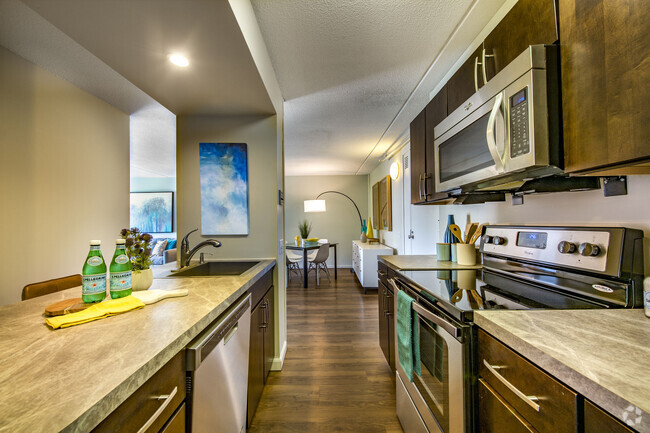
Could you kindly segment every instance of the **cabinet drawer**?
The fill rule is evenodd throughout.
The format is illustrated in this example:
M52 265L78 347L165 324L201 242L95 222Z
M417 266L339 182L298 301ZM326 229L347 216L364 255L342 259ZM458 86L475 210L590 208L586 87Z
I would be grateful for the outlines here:
M185 404L184 402L170 421L164 428L160 433L185 433L185 421L186 417Z
M139 388L134 393L95 428L92 432L136 432L151 419L156 412L164 404L164 409L155 419L147 431L155 432L159 431L179 406L185 400L185 352L181 351ZM175 389L175 394L170 398L157 399L163 396L171 396Z
M634 433L634 431L590 402L585 399L584 417L585 433Z
M478 350L479 376L536 429L541 433L570 433L577 432L578 396L572 391L498 341L479 329L478 338ZM537 397L532 399L527 397Z
M501 433L505 432L512 433L537 433L537 431L524 419L497 393L482 379L479 379L479 433Z

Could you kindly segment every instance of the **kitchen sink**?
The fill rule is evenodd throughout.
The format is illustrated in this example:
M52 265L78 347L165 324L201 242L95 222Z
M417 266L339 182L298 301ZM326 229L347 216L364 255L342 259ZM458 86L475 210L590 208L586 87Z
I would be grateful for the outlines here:
M236 276L244 273L253 267L260 263L260 261L211 261L194 266L187 267L172 273L169 277L198 277L221 276Z

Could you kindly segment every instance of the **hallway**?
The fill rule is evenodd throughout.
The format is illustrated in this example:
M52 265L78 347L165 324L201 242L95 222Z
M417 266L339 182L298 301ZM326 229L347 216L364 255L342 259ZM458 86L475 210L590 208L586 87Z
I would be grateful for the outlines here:
M249 433L287 432L316 433L344 432L367 433L402 433L401 427L395 413L395 379L378 345L378 307L376 290L371 290L365 295L354 275L347 269L339 269L339 278L328 282L326 277L322 278L320 286L316 287L314 274L310 275L310 288L303 289L298 278L294 276L287 287L287 306L288 348L283 370L279 372L271 372Z

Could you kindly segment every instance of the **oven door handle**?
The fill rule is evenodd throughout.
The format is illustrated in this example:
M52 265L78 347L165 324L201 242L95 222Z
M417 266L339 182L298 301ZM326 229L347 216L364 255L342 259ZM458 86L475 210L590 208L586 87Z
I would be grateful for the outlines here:
M442 328L452 336L457 339L462 336L462 329L456 326L442 318L432 313L420 305L415 301L412 305L413 310L418 314L434 323Z
M495 168L498 173L505 173L504 163L505 149L505 143L504 146L504 156L500 155L498 149L495 137L496 120L498 112L500 111L503 100L503 92L496 95L494 104L489 117L486 132L486 137L488 149L495 163ZM504 132L504 140L506 135Z

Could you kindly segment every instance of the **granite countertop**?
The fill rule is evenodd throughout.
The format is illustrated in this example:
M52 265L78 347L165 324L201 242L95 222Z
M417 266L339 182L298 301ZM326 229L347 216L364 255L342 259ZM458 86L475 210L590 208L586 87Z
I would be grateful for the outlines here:
M52 330L45 323L43 313L45 306L67 298L80 297L81 291L79 287L10 305L0 307L0 432L86 432L91 430L185 346L275 264L275 260L262 260L259 264L239 276L167 278L154 279L152 289L189 289L188 296L163 300L139 310L69 328ZM158 277L167 276L175 264L158 267L155 273Z
M650 432L650 369L648 365L650 358L650 318L645 317L643 309L625 310L541 310L519 311L507 310L475 311L474 322L480 327L544 370L617 418L640 432Z
M379 259L386 264L396 270L437 270L470 269L481 269L482 265L478 263L472 266L458 265L457 263L449 261L438 261L436 255L393 255L389 256L379 256Z

